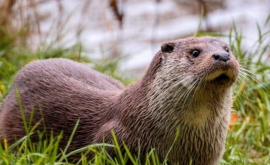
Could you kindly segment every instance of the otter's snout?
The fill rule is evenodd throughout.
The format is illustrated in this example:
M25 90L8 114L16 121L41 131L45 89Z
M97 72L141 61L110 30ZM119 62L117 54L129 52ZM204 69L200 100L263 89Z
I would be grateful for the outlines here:
M217 53L213 55L212 54L212 58L216 61L222 61L226 62L226 61L230 60L230 58L229 53Z

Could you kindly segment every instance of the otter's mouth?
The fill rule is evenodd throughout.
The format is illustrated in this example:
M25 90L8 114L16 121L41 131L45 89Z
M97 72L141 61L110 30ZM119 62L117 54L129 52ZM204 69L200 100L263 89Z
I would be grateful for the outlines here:
M231 77L225 73L223 73L221 74L212 80L213 83L223 85L228 83L231 82Z
M223 73L224 74L222 74L214 79L213 80L213 81L218 82L225 82L230 81L230 77L227 75Z
M216 71L209 75L207 78L211 83L214 83L220 85L228 84L228 83L232 82L233 76L233 74L231 70L219 70L217 71Z

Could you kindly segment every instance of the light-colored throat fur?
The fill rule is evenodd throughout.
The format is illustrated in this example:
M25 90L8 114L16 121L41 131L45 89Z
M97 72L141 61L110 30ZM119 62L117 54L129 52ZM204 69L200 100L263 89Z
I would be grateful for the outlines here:
M232 104L232 93L231 88L226 89L222 89L222 91L217 91L216 89L208 90L203 87L196 87L192 89L184 86L180 83L170 81L160 78L157 76L153 83L151 89L148 93L147 98L150 98L149 103L147 108L149 112L153 117L159 121L164 120L170 123L189 125L195 125L199 127L204 127L207 123L207 121L219 121L219 118L223 118L228 116L230 112ZM161 128L164 127L168 128L162 121ZM185 80L185 78L182 79Z

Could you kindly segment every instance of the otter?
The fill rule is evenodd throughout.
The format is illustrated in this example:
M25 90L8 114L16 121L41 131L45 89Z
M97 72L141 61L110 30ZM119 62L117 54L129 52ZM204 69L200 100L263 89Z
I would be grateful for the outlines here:
M223 154L232 106L232 85L237 79L240 66L228 45L216 38L208 37L189 37L182 39L163 43L160 51L156 54L144 76L139 81L125 88L121 83L82 64L66 59L51 59L35 61L27 65L18 72L15 78L13 86L9 93L3 101L0 112L0 138L11 142L26 135L20 109L21 105L28 123L32 111L34 111L32 121L33 125L43 120L44 124L39 124L38 129L46 129L48 134L52 132L57 135L63 130L63 138L59 148L64 148L76 123L79 118L79 124L69 149L74 150L90 144L105 142L112 142L111 130L113 130L118 140L124 142L130 149L131 153L137 153L139 149L142 157L154 148L161 161L165 159L169 150L168 163L186 165L191 163L195 165L217 165ZM108 148L108 153L113 155L113 151ZM176 138L178 127L180 132ZM31 138L37 138L34 133ZM124 147L121 142L119 147ZM19 104L17 96L20 96Z

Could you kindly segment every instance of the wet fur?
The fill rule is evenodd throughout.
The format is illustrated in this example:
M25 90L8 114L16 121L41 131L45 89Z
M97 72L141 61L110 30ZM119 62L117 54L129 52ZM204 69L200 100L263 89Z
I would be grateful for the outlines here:
M192 37L163 44L162 50L166 50L166 44L170 44L174 47L172 52L165 52L159 51L152 61L144 77L134 84L126 88L118 82L81 64L66 59L52 59L32 62L25 67L17 74L12 90L2 103L0 114L0 139L5 138L12 141L25 135L16 95L15 88L19 90L22 105L27 117L29 117L31 109L35 108L34 124L43 119L46 126L47 131L53 130L53 133L58 134L64 129L64 135L61 145L62 149L67 141L77 120L80 119L80 123L72 143L69 149L74 150L89 144L100 142L111 142L111 130L114 130L119 141L124 141L133 153L137 153L140 147L142 157L153 148L155 148L161 160L164 159L175 138L177 127L181 130L168 158L169 162L173 164L189 164L190 160L196 165L214 165L218 163L223 153L229 121L232 102L232 95L231 86L236 79L239 71L239 64L230 51L231 59L226 65L212 60L211 55L223 51L226 44L214 38L205 37L199 38ZM207 79L211 79L217 70L228 70L232 80L224 84L218 84ZM189 52L194 49L201 50L201 55L195 58L191 57ZM108 149L109 153L113 155L113 151ZM38 129L43 129L42 124Z

